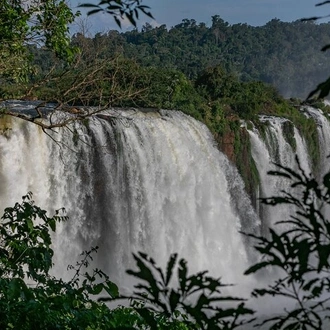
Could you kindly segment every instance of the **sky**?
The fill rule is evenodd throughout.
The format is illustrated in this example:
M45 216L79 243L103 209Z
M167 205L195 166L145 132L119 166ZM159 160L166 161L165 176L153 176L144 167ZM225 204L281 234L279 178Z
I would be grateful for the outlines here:
M140 27L146 22L156 26L166 24L168 28L180 23L184 19L194 19L198 22L204 22L209 26L211 23L211 16L218 15L223 19L231 24L240 23L245 23L256 26L263 25L274 18L290 22L302 18L314 16L323 16L330 13L330 5L315 7L315 4L321 1L309 0L143 0L143 4L150 6L153 15L156 20L152 20L145 16L141 16L139 22ZM117 28L111 16L107 14L94 14L88 20L88 25L90 33L103 32ZM97 4L100 0L70 0L70 4L74 9L80 3L92 3ZM122 30L125 31L132 28L128 22L124 22Z

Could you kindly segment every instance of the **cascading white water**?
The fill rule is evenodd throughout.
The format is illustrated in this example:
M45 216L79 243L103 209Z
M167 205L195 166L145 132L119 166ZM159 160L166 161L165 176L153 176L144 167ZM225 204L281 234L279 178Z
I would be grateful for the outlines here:
M56 143L35 126L13 119L10 134L0 136L0 169L2 181L0 196L1 209L12 204L28 191L32 191L37 203L49 210L65 207L70 217L68 222L59 226L54 242L56 254L55 273L60 274L66 265L76 261L78 253L98 244L100 251L96 257L96 266L102 268L116 280L121 279L126 268L133 266L131 253L140 250L150 254L163 265L170 254L176 252L188 260L191 271L208 269L214 276L223 276L224 281L235 283L240 282L242 273L248 266L248 257L240 229L255 231L259 225L248 198L244 193L242 181L225 156L215 148L212 136L204 125L176 111L144 112L132 111L110 111L90 120L87 126L75 124L74 134L64 129L52 134ZM245 218L236 210L244 207ZM238 195L233 197L230 192Z
M312 118L316 121L320 145L320 168L319 166L320 173L319 173L321 177L326 173L330 171L330 164L329 160L330 150L330 125L329 121L325 116L322 110L313 108L314 107L306 106L302 110L307 116Z
M294 136L296 147L295 152L285 138L283 130L283 124L288 120L277 117L263 116L259 118L262 122L267 123L265 139L262 138L258 130L254 128L249 130L248 129L251 142L252 156L257 167L259 173L261 185L261 198L276 196L282 191L287 191L291 183L283 177L267 175L270 170L276 170L274 163L293 169L298 170L296 159L297 155L301 167L307 174L311 173L311 166L305 142L295 127L294 130ZM270 208L264 209L262 215L263 221L267 221L267 225L271 225L279 221L288 219L292 213L292 210L284 207L276 208L276 212Z

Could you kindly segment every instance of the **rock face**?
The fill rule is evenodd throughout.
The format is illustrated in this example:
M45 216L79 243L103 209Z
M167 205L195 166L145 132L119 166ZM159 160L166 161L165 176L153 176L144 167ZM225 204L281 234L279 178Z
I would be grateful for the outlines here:
M229 160L234 163L236 162L235 150L234 149L235 139L235 135L234 131L229 131L225 133L224 133L222 137L217 137L216 139L219 144L220 150L224 153L225 153Z
M251 152L251 146L248 131L244 128L240 128L235 134L235 130L229 130L221 136L215 136L220 151L224 153L228 158L237 168L243 179L245 185L245 189L246 193L250 196L252 204L256 209L258 203L257 198L257 194L259 183L259 177Z

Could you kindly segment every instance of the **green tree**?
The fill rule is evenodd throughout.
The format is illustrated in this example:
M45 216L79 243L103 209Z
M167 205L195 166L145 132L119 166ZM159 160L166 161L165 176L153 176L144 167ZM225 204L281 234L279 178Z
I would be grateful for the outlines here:
M33 72L33 68L31 64L32 55L29 51L28 45L38 45L50 50L57 56L68 61L72 61L74 55L75 49L70 46L70 38L68 25L73 22L78 13L74 14L64 0L48 0L44 1L38 0L31 1L23 0L2 0L0 6L0 78L5 77L17 81L27 81L29 73Z
M230 98L233 93L235 89L239 88L239 83L237 78L231 74L227 73L222 66L217 66L208 68L200 74L196 80L195 84L197 88L201 90L201 93L205 95L210 101L214 101L220 99Z

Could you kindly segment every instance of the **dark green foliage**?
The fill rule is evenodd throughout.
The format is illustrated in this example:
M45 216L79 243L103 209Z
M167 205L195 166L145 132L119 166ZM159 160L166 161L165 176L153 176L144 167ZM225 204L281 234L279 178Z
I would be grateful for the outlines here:
M1 262L0 275L5 276L9 275L14 277L17 276L23 278L25 274L30 278L37 281L44 278L42 277L48 273L52 265L52 261L53 252L50 246L51 240L49 229L55 231L56 226L56 222L66 220L66 216L60 216L59 210L53 218L47 217L46 212L33 204L29 202L32 196L30 192L28 195L24 196L22 204L16 203L13 208L6 208L2 217L0 230L1 238ZM37 218L42 220L41 224L34 224Z
M192 82L188 80L184 74L175 70L164 70L152 68L148 68L147 72L149 76L150 85L149 85L147 98L144 100L144 104L151 107L167 109L177 109L200 118L202 117L198 114L198 109L201 105L203 101L202 97L197 92L194 88Z
M240 83L239 88L237 88L231 96L230 104L233 109L241 118L246 119L255 119L258 114L276 112L276 106L278 102L283 102L283 100L278 94L274 88L265 84L261 82L249 82L245 83Z
M72 61L77 49L71 46L68 25L72 23L78 14L74 14L64 0L43 0L45 1L27 3L19 0L2 0L0 4L0 77L8 79L10 81L28 81L29 75L34 72L32 61L33 57L27 45L43 45L43 48L51 51L56 56L69 62Z
M229 74L220 66L217 66L208 68L199 75L196 80L195 84L198 89L200 89L201 94L204 94L210 101L214 101L218 99L222 99L229 98L234 94L236 90L240 88L238 79L231 74Z
M262 255L261 261L251 267L246 271L246 275L257 272L263 268L278 270L279 277L265 288L253 290L253 295L257 297L268 295L274 297L285 297L295 302L295 307L285 309L283 314L268 318L262 324L270 323L270 329L326 329L329 318L329 298L330 284L328 276L330 268L330 222L325 215L326 209L330 203L330 173L325 175L322 182L317 182L315 178L308 175L301 170L297 173L288 168L277 165L278 170L269 172L270 174L284 177L290 179L293 192L287 191L278 196L266 198L262 201L268 205L276 205L287 204L292 207L292 214L290 218L279 222L282 230L271 229L268 238L253 235L249 235L257 240L256 250Z
M166 272L157 266L154 260L143 253L140 253L134 256L138 269L137 271L128 270L128 273L139 280L134 292L129 298L134 301L133 307L141 316L150 327L152 329L235 329L239 326L248 323L242 320L242 316L254 313L251 309L245 307L244 299L221 295L222 289L227 286L221 283L220 279L216 279L208 276L206 271L192 275L188 275L187 262L183 259L178 260L177 254L172 255L167 265ZM177 287L173 287L173 277L177 271Z
M105 328L111 318L109 309L103 304L98 303L89 297L105 292L110 296L115 298L118 294L118 289L101 270L95 269L92 273L82 272L83 268L87 267L91 259L91 254L95 249L83 253L83 259L70 269L74 270L74 277L68 282L55 278L49 274L52 264L53 251L51 247L51 239L50 232L55 230L57 222L67 220L66 216L62 215L63 210L57 211L54 217L48 217L45 211L34 205L30 193L23 197L22 203L16 203L14 207L6 209L0 221L0 231L1 235L0 248L0 329L85 329L94 329Z
M136 26L136 22L139 18L139 14L142 13L146 15L151 18L153 17L150 11L149 12L150 7L142 4L142 0L101 0L98 5L93 4L89 3L80 4L79 7L92 8L87 14L89 15L95 14L99 12L104 12L111 15L115 20L119 27L121 27L121 20L128 19L130 23L134 26Z
M243 119L256 119L257 114L266 114L277 113L276 108L278 103L285 103L274 88L261 82L243 82L233 75L227 72L220 66L216 66L205 70L198 76L195 82L196 88L199 92L210 103L215 101L219 101L223 104L227 104L236 115Z

